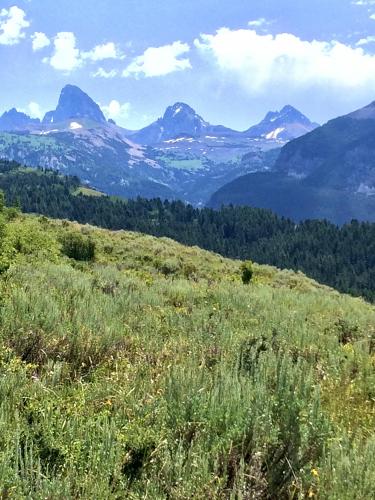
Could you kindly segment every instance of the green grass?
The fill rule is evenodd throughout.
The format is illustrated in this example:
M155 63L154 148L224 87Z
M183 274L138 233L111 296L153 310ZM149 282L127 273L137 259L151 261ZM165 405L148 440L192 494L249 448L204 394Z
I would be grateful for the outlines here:
M74 194L77 195L81 194L85 196L89 196L98 197L104 196L104 193L101 192L94 189L81 186L76 190Z
M168 240L127 232L111 232L77 224L21 215L2 228L1 262L4 269L0 286L0 492L4 498L192 499L309 498L336 499L372 499L375 476L374 402L375 398L375 307L320 285L300 274L254 264L251 284L242 284L240 262ZM95 243L95 259L81 263L62 255L61 241L73 231Z
M36 150L47 148L59 148L55 139L46 135L41 136L35 135L20 135L2 132L0 138L0 150L4 147L12 146L15 144L22 147L28 147L32 148Z

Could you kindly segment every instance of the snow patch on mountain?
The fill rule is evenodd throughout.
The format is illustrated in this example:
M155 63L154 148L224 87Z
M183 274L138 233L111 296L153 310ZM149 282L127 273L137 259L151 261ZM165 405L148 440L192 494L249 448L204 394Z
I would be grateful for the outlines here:
M280 127L272 131L264 136L267 140L276 140L281 133L285 130L285 127Z
M194 142L196 141L192 138L186 137L181 137L181 138L166 140L167 141L162 141L166 144L173 144L181 142Z
M182 111L182 107L180 106L178 107L176 107L178 108L174 111L173 116L174 117Z
M83 126L77 122L71 122L69 127L71 130L75 130L83 128Z

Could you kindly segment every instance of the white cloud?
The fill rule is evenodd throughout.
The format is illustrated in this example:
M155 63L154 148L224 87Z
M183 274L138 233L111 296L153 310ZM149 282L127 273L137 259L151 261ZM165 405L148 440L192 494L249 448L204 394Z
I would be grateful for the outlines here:
M70 72L82 66L87 63L111 59L124 59L125 56L121 53L113 42L109 42L105 44L95 46L92 50L85 52L80 50L77 46L77 42L75 34L71 32L59 32L53 40L54 46L54 52L52 56L43 59L43 62L50 64L54 69L66 72ZM118 71L114 70L109 72L105 71L102 67L91 76L110 78L115 77Z
M375 13L371 15L370 14L370 19L373 20L375 20Z
M142 76L149 77L153 77L166 75L176 71L179 71L191 68L191 64L189 58L182 58L180 57L189 52L190 48L188 44L177 41L174 43L160 47L150 47L145 51L143 55L136 57L123 72L123 76L126 77L133 75L136 77Z
M38 103L34 102L30 102L28 105L28 114L33 118L42 118L44 114L41 109Z
M271 23L264 18L257 18L259 19L252 20L248 22L248 25L251 27L260 27Z
M26 14L23 10L16 6L13 6L8 9L4 9L0 10L0 44L7 45L14 45L18 43L21 39L25 38L24 29L30 27L30 22L26 20Z
M42 32L35 32L31 37L32 41L32 45L33 51L37 51L42 49L50 45L50 41L46 34Z
M375 41L375 36L368 36L365 38L363 38L359 40L356 44L357 46L361 46L366 45L370 43L374 43Z
M95 46L91 51L86 52L82 52L81 55L83 59L88 59L92 61L101 61L107 59L124 59L125 56L121 54L121 53L113 42L108 42L108 43L100 45Z
M24 113L32 118L37 118L41 119L44 115L44 113L41 109L39 104L33 101L26 106L26 108L17 108L18 111Z
M355 0L351 3L354 5L361 6L368 6L375 5L375 0Z
M66 72L69 72L81 66L82 62L79 49L76 46L76 38L73 32L59 32L54 39L54 52L51 58L45 58L43 61L50 64L54 69Z
M262 35L253 30L231 30L227 28L222 28L212 35L204 34L194 42L199 52L213 62L223 75L230 77L238 81L249 93L272 92L281 87L286 90L311 88L318 85L328 88L342 89L347 88L355 89L361 86L375 86L375 56L366 53L361 47L353 48L336 41L305 41L292 34Z
M91 76L95 78L103 78L108 79L116 77L118 75L118 71L114 69L108 71L101 67L99 67L96 71L91 73Z
M107 105L101 106L102 111L108 119L110 118L116 120L122 121L126 120L129 116L131 106L129 102L121 104L118 100L113 100Z

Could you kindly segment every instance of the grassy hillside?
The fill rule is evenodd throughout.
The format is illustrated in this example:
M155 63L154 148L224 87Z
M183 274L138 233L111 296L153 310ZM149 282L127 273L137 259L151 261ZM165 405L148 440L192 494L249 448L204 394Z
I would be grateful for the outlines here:
M107 197L99 192L82 186L78 178L61 176L57 172L26 168L14 162L0 161L0 189L4 191L8 204L20 206L24 212L38 213L55 218L62 218L116 230L122 229L141 232L157 236L168 237L190 246L195 245L231 258L251 259L257 262L301 271L309 276L342 292L364 297L368 300L375 302L375 224L352 222L341 227L336 226L325 221L306 221L297 225L291 220L279 217L267 210L248 207L226 207L219 210L198 209L179 201L170 202L157 199L144 199L128 200ZM299 205L303 209L302 198Z
M375 476L374 402L375 394L375 308L359 299L343 296L296 273L255 265L252 281L246 286L241 279L240 263L199 249L184 247L170 240L121 231L113 232L39 217L17 215L14 210L7 210L1 229L0 265L3 270L0 281L0 494L3 498L194 499L326 498L341 499L372 499Z

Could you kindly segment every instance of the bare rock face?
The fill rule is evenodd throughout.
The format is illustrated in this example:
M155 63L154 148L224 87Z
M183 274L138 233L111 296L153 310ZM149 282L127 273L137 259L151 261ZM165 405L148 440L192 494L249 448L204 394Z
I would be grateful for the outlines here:
M56 110L47 112L43 120L43 124L48 125L61 122L72 119L88 119L100 124L101 123L106 123L106 120L98 104L94 102L91 98L78 87L71 85L67 85L62 89Z

